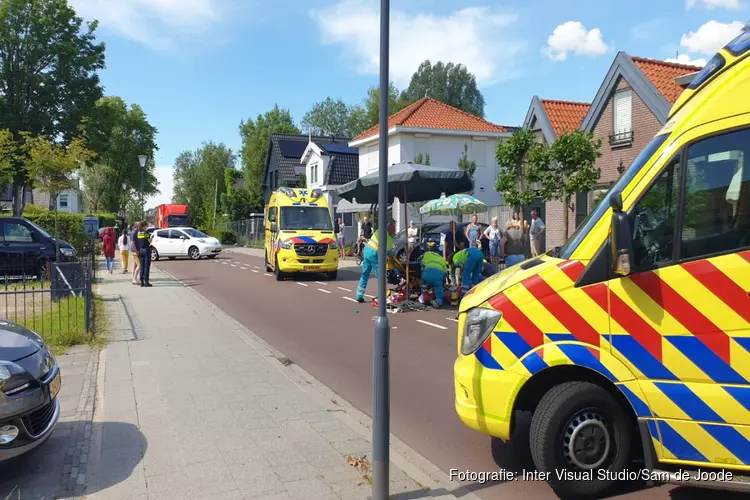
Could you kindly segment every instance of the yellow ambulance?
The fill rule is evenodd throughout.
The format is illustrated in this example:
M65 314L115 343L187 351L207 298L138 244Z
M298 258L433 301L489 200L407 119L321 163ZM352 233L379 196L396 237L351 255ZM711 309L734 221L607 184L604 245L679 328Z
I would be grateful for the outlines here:
M505 270L471 290L459 306L458 357L454 367L456 411L466 426L507 441L516 428L518 411L531 412L530 450L538 472L561 498L601 497L617 480L640 480L750 491L750 306L750 33L747 29L708 62L674 105L665 127L650 142L564 246Z
M282 187L273 192L265 209L265 267L268 272L274 272L277 280L281 280L290 273L325 273L331 281L337 279L339 252L327 200L320 189L314 189Z

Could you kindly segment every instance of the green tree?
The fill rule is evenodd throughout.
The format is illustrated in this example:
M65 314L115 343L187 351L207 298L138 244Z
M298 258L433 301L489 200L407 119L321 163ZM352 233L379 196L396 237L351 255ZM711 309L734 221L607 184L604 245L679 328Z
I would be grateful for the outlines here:
M353 107L347 105L340 99L334 99L328 97L324 100L316 103L312 106L311 110L306 113L301 122L301 128L306 131L309 130L315 135L333 136L350 138L356 135L351 128L352 122L351 118Z
M107 96L98 100L90 116L84 120L82 127L88 147L97 154L96 163L104 166L110 174L106 176L99 201L103 210L117 212L125 203L125 191L133 189L140 199L141 177L143 173L143 198L158 194L158 181L155 175L155 164L153 159L158 148L156 142L157 129L148 122L146 114L141 107L136 104L128 105L122 98L115 96ZM146 155L148 160L142 173L138 159L138 155ZM121 189L124 183L127 190Z
M21 132L56 140L60 139L67 145L79 134L78 128L83 117L87 116L102 93L97 71L104 68L104 44L95 42L96 21L85 25L65 0L3 0L0 4L0 114L0 129L9 129L19 150L23 149ZM25 198L23 194L28 189L31 179L26 162L18 156L13 162L11 170L14 196L12 213L19 216L23 211Z
M380 90L378 86L373 86L368 89L367 94L364 100L352 113L352 131L355 136L379 123L380 99ZM389 107L388 112L389 116L399 111L408 105L409 103L401 97L399 91L392 82L389 85Z
M463 171L467 172L471 178L473 183L474 179L474 175L477 169L477 165L475 161L468 159L468 146L465 142L464 146L464 150L461 156L458 161L458 168Z
M12 182L12 174L18 152L17 147L12 134L8 129L2 129L0 132L0 187Z
M565 208L563 223L565 237L569 237L569 216L568 211L574 211L575 207L570 203L577 192L589 192L596 184L601 174L601 170L594 167L595 161L600 155L601 139L595 139L592 133L578 130L571 133L561 135L551 145L548 152L549 160L546 164L540 165L539 177L541 182L540 195L547 200L557 200L562 201Z
M276 133L297 134L301 133L295 124L288 109L281 109L277 104L271 109L262 115L258 115L255 120L241 121L239 128L242 140L241 155L242 168L245 176L245 185L251 198L252 205L263 207L263 188L265 180L265 168L269 142L271 134Z
M82 165L78 173L83 185L83 192L86 199L92 212L97 212L102 211L102 201L110 183L110 178L116 174L115 170L104 164L96 162ZM123 193L123 201L125 198L125 193Z
M235 155L232 150L222 143L218 144L211 142L203 144L201 148L193 152L189 151L182 152L175 161L173 177L174 181L174 202L180 204L188 204L194 221L197 226L207 226L214 227L215 221L214 213L218 214L218 202L226 191L227 185L225 177L225 169L235 169Z
M224 173L225 175L225 191L222 195L221 202L223 213L228 221L234 221L246 219L254 212L254 208L250 199L249 193L243 184L242 172L234 168L227 168Z
M519 208L523 225L523 215L525 207L531 204L537 194L533 187L534 183L540 180L540 169L549 161L547 149L544 145L536 141L535 134L530 129L522 129L514 134L510 139L502 141L498 144L496 151L496 158L500 171L496 184L495 189L502 194L504 203Z
M475 77L463 64L445 63L439 61L433 65L430 60L425 60L418 68L411 78L409 86L401 95L402 100L408 103L413 103L424 97L430 97L477 116L483 117L485 101L477 86Z

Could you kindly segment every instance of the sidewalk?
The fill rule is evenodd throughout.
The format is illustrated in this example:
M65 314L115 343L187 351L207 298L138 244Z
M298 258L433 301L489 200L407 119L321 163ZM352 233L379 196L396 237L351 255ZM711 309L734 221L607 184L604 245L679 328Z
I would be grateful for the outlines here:
M340 499L353 500L370 498L371 491L366 474L347 463L348 456L370 456L369 430L355 422L356 412L351 412L307 374L272 350L267 344L194 291L156 268L152 268L153 289L134 287L126 274L103 275L102 289L110 318L110 343L100 354L97 388L98 396L85 493L87 499L136 499L247 498L323 500ZM455 498L448 490L455 486L434 478L442 473L421 473L431 466L418 457L409 459L392 452L391 478L392 499Z

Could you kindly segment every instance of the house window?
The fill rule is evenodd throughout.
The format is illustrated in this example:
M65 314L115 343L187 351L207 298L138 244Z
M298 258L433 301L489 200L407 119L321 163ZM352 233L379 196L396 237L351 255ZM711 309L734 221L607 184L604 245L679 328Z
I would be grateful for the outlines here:
M67 194L60 194L58 200L59 198L59 208L68 208L69 202L69 195Z
M580 192L576 194L575 209L575 226L578 227L585 219L588 214L588 192Z
M311 183L314 184L318 182L318 164L313 164L311 167Z
M627 145L632 144L633 139L632 120L632 90L624 90L614 94L613 105L613 132L610 138L610 145Z

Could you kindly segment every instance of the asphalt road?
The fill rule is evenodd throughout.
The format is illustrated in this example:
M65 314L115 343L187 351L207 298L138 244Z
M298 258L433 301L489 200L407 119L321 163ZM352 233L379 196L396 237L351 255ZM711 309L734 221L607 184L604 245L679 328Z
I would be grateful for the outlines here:
M372 372L372 319L376 312L371 303L357 304L353 299L359 276L357 269L340 271L337 282L328 282L322 275L280 282L263 270L263 259L240 253L226 253L216 259L159 261L154 264L170 273L220 307L363 412L371 416ZM534 470L527 444L520 433L508 444L470 430L461 423L454 411L452 367L456 357L457 335L454 310L431 310L389 315L391 326L391 429L394 434L443 470L496 471L501 468L512 471ZM474 484L470 489L482 499L512 498L556 499L544 482L515 480L503 483ZM664 486L646 490L641 485L633 484L613 496L617 498L660 500L707 499L718 492ZM375 294L376 282L370 280L368 294ZM734 495L719 493L727 500L734 500Z

